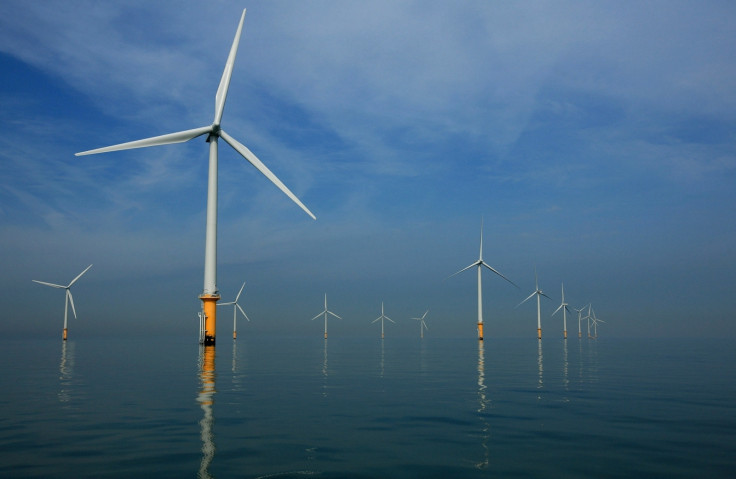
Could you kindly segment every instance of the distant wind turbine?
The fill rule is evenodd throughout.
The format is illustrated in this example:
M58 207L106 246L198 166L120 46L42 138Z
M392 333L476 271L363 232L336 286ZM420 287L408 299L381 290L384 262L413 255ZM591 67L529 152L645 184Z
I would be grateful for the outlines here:
M530 299L536 295L537 297L538 326L537 330L538 334L538 339L541 339L542 335L541 324L541 310L540 297L544 296L549 299L550 299L543 291L539 289L538 282L537 272L535 267L535 291L529 296L524 300L516 306L516 308Z
M420 317L412 318L412 319L420 321L420 338L423 338L423 334L424 328L428 330L428 326L426 325L425 318L429 310L428 310Z
M324 310L314 317L312 320L316 319L323 315L324 315L324 339L327 339L327 322L328 314L333 316L338 319L342 319L341 317L332 312L328 310L326 292L324 298Z
M568 308L568 304L565 302L564 289L564 282L562 285L562 297L560 306L552 313L552 317L553 316L562 309L563 313L563 333L564 339L567 339L566 318L566 312L570 312Z
M592 321L594 330L593 337L597 339L597 324L600 323L604 323L606 322L596 317L594 310L592 310Z
M78 275L66 286L35 280L31 281L41 284L60 289L65 289L65 306L64 317L63 336L63 340L67 340L68 322L68 307L70 303L75 319L77 318L72 294L70 289L73 284L92 267L91 263L87 268Z
M395 322L384 314L384 304L382 301L381 310L381 316L380 316L371 322L374 323L380 320L381 322L381 338L384 339L384 319L389 321L393 323L395 323Z
M213 123L207 126L86 151L75 154L78 156L145 147L181 143L206 134L209 145L209 161L205 251L204 280L203 292L199 297L202 301L205 318L204 333L199 335L204 338L204 344L215 344L216 316L216 303L220 298L216 283L217 239L218 139L223 139L307 213L311 218L316 219L314 215L250 150L221 129L221 121L246 12L244 8L215 97L215 113Z
M578 322L579 326L578 337L580 338L582 337L581 328L582 313L585 309L587 305L585 305L578 309L573 308L578 314Z
M233 333L233 339L236 339L237 335L237 313L238 309L242 313L246 320L250 321L246 314L242 308L238 303L239 298L244 289L245 281L241 287L241 288L234 301L230 302L222 303L218 304L218 306L222 306L233 305L234 307Z
M590 321L592 317L591 314L592 309L592 305L590 302L588 305L588 312L586 316L583 319L587 320L587 334L588 338L591 338L590 325Z
M479 259L473 263L453 274L450 277L454 276L473 267L477 267L477 281L478 291L477 295L478 317L477 323L478 335L479 340L483 340L483 325L482 302L482 267L484 267L501 277L518 288L518 286L495 269L484 262L482 255L483 245L483 218L481 221L480 246Z

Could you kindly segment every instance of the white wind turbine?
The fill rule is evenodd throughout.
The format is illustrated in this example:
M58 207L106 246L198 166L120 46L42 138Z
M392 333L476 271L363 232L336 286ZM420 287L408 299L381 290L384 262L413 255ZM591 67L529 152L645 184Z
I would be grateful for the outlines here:
M551 300L543 291L539 289L538 282L537 272L535 267L535 291L529 296L524 300L516 306L516 308L531 298L536 295L537 297L538 326L537 330L538 332L538 339L541 339L542 334L541 325L541 309L540 298L543 296Z
M450 277L454 276L473 267L477 267L477 283L478 289L477 298L478 320L478 334L479 340L483 340L483 326L482 303L482 266L493 272L518 288L518 286L495 269L484 262L482 257L483 243L483 218L481 224L480 242L479 259L473 263L453 274Z
M574 309L578 314L578 322L579 326L578 337L581 338L582 336L581 329L582 313L588 305L585 305L578 309L574 308Z
M426 325L425 318L429 310L427 310L421 317L417 317L413 318L412 319L420 321L420 338L423 338L423 333L424 329L428 330L428 326Z
M587 334L588 338L591 338L590 327L590 321L592 317L591 314L592 309L592 305L590 302L588 305L588 312L586 316L583 319L587 320Z
M597 339L597 325L600 321L600 323L604 323L606 322L596 317L594 310L591 309L592 313L592 317L591 318L593 325L594 330L593 337Z
M72 294L70 289L73 284L92 267L91 263L87 268L78 275L66 286L35 280L31 281L41 284L60 289L65 289L65 306L64 317L63 340L67 340L68 307L70 303L75 319L77 318Z
M218 304L218 306L222 306L233 305L234 307L233 333L233 339L236 339L237 335L237 313L238 309L242 313L246 320L250 321L246 314L242 308L238 303L239 298L245 286L245 281L239 291L234 301L230 302L222 303Z
M567 339L566 318L566 312L570 312L568 308L568 304L565 302L564 291L564 283L562 283L562 297L560 306L552 313L553 317L561 308L563 312L563 333L564 339Z
M395 323L395 322L384 314L384 304L382 301L381 310L381 316L380 316L371 322L374 323L380 320L381 322L381 338L384 339L384 319L389 321L393 323Z
M244 8L215 97L215 110L214 119L211 125L91 150L77 153L76 156L153 146L181 143L206 134L209 147L208 190L207 201L204 279L203 293L199 296L203 303L205 319L204 344L215 344L216 303L220 298L216 283L217 237L218 139L221 138L240 154L307 213L311 218L316 219L314 215L250 150L221 129L221 121L246 12Z
M324 310L314 317L312 320L316 319L323 315L324 315L324 339L327 339L327 324L328 314L333 316L338 319L342 319L341 317L332 312L328 310L326 292L324 298Z

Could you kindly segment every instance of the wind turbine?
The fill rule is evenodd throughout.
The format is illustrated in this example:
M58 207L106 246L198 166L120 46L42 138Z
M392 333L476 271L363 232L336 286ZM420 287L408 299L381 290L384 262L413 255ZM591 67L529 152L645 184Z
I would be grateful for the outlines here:
M582 337L581 328L582 313L587 305L585 305L578 309L573 308L578 314L578 322L579 326L578 337L580 338Z
M588 311L587 315L582 319L587 319L587 332L588 338L591 338L590 329L590 321L592 317L591 314L592 308L592 304L588 303Z
M592 310L592 319L594 330L593 337L597 339L597 325L599 322L604 323L606 322L596 317L594 310Z
M236 325L237 313L238 309L242 313L246 320L250 321L246 314L242 308L238 303L238 299L243 291L245 285L245 281L241 287L241 288L234 301L230 302L222 303L218 304L218 306L234 305L234 310L233 333L233 339L236 339L237 335L237 327Z
M313 318L312 319L312 320L316 319L321 316L324 315L324 339L327 339L327 322L328 314L333 316L337 318L338 319L342 319L341 317L332 312L328 310L326 293L325 292L324 303L324 310Z
M478 292L477 296L478 300L478 334L479 340L483 340L483 326L482 303L482 266L493 272L518 288L518 286L495 269L484 262L482 257L483 243L483 218L481 221L480 244L479 259L471 264L450 276L451 277L456 275L475 266L477 267L477 276Z
M564 291L564 283L562 283L562 301L560 305L552 314L553 317L561 308L563 312L563 333L564 339L567 339L566 318L566 312L570 312L568 308L568 304L565 302Z
M216 318L216 303L220 298L216 283L217 243L218 140L220 137L233 148L306 212L311 218L316 219L314 215L250 150L221 129L221 121L246 12L244 8L215 97L215 116L211 125L91 150L77 153L77 156L184 142L206 134L209 145L209 162L206 225L204 279L203 293L198 297L202 300L205 319L204 344L215 344Z
M542 335L541 324L541 307L540 300L541 296L551 299L545 294L539 289L538 282L537 272L535 267L535 291L529 296L524 300L516 306L516 308L531 298L536 295L537 297L538 326L537 330L538 334L538 339L542 340L541 339Z
M428 310L420 317L412 318L412 319L420 321L420 338L423 338L423 334L424 328L428 330L428 326L427 326L425 321L424 320L429 310Z
M381 322L381 339L384 339L384 319L389 321L393 323L395 323L395 322L384 314L384 304L382 301L381 310L381 316L380 316L371 322L374 323L380 320Z
M91 263L87 268L78 275L66 286L35 280L31 280L34 282L56 288L66 290L65 297L64 325L63 330L63 340L67 340L68 307L70 303L75 319L77 318L72 294L70 289L73 284L92 267Z

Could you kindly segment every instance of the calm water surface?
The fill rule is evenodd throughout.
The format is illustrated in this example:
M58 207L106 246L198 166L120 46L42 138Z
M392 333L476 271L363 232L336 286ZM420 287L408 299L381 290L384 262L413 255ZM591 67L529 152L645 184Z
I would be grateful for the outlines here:
M0 343L0 356L4 369L0 406L0 477L209 477L356 477L360 478L535 477L736 478L736 353L731 341L584 339L487 339L483 344L473 339L401 338L257 338L244 335L236 341L222 338L215 348L201 348L192 337L142 340L83 339L61 340L5 340Z

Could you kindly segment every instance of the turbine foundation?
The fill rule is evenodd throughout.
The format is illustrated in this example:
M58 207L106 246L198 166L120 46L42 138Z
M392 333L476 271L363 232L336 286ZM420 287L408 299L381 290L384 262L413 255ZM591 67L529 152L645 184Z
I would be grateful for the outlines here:
M542 332L541 328L537 328L538 335L538 339L541 339L542 337Z
M67 328L64 328L63 331L63 340L66 341L67 339Z
M235 331L233 331L233 339L236 339L237 337L237 332Z
M484 323L480 322L478 324L478 339L482 341L483 339L483 324Z
M567 331L565 331L567 330L563 331L564 339L567 339Z
M214 345L216 336L216 302L221 299L220 295L214 294L203 294L199 297L202 301L205 318L204 345Z

